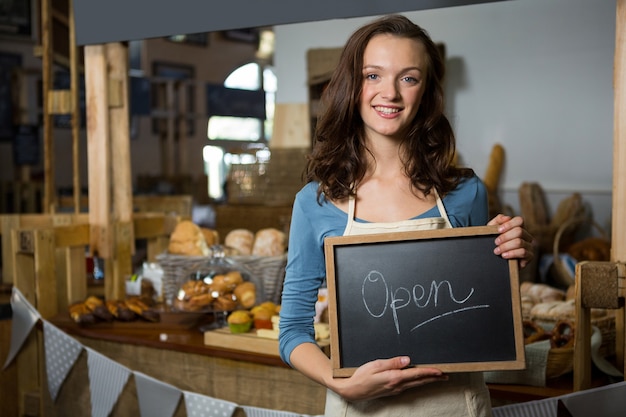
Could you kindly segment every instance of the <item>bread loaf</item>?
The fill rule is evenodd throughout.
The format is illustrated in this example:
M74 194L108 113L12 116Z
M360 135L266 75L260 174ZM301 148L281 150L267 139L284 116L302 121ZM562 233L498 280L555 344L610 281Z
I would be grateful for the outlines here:
M253 246L254 238L255 237L254 233L247 229L234 229L227 234L225 238L224 245L234 250L236 255L251 255Z
M258 231L255 235L252 252L253 255L264 256L279 256L285 253L286 247L286 237L284 232L274 228L266 228Z
M523 296L527 296L532 298L536 303L540 303L554 301L561 301L565 299L565 292L559 289L550 286L546 284L526 282L523 282L520 286L520 294Z
M207 245L206 240L199 226L188 220L183 220L177 224L173 232L170 237L168 248L169 253L174 254L192 256L209 256L209 249Z
M209 228L204 227L200 227L200 229L204 236L207 246L210 247L214 245L218 245L220 243L219 240L219 234L216 230Z

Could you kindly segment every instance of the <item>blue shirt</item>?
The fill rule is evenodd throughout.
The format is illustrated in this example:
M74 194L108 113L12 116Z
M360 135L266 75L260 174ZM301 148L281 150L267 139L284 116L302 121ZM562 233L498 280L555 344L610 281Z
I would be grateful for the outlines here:
M317 196L318 183L312 182L304 186L296 196L292 213L288 250L288 258L281 302L279 348L281 358L291 366L289 358L294 348L303 343L315 343L314 323L315 309L319 289L324 283L326 273L324 251L324 238L330 236L342 236L348 220L349 215L325 199L318 205ZM485 225L488 220L488 208L486 188L479 178L475 176L464 180L451 192L446 195L442 200L450 222L453 227L461 227ZM436 206L414 218L442 217Z

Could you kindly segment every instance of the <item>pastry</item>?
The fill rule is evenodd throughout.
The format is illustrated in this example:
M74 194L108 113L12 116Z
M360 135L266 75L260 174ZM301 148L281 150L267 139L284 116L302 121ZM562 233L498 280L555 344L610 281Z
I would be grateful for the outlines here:
M255 235L252 251L252 255L263 256L279 256L285 253L286 247L286 237L284 232L274 228L266 228L258 231Z
M575 330L574 323L568 320L559 320L555 325L552 331L551 342L551 348L574 348L574 338Z
M523 323L524 340L524 344L529 344L544 340L550 336L541 326L530 320L524 320Z
M251 255L255 234L247 229L234 229L227 234L224 241L224 245L233 250L236 255Z
M177 224L173 232L170 237L168 248L168 252L172 254L192 256L209 256L209 249L207 245L206 240L199 226L188 220L183 220Z
M247 311L243 310L235 310L228 316L227 321L231 333L245 333L249 331L251 327L252 323L252 319L250 315Z
M204 236L207 246L210 247L214 245L218 245L219 243L219 233L214 229L204 227L200 227L201 232Z
M240 304L243 308L250 308L255 305L256 301L256 288L253 282L247 282L240 283L234 290L234 294L236 298Z
M274 314L274 311L263 307L259 308L251 312L253 316L254 326L257 329L272 329L273 327L272 323L271 318Z
M528 296L536 300L535 303L540 303L552 301L561 301L565 299L565 292L559 289L552 287L548 285L539 283L523 282L520 286L520 294L523 296Z
M238 307L238 301L234 298L232 293L228 293L230 294L225 294L218 297L213 301L213 306L214 310L221 311L231 311Z

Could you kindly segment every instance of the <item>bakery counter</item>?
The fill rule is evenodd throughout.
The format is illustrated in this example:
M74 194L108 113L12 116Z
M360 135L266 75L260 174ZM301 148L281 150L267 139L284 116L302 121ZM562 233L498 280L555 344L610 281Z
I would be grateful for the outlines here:
M82 344L135 371L141 372L186 391L190 391L244 405L311 415L323 415L325 399L325 389L284 364L276 354L253 352L248 345L239 347L235 342L219 347L205 345L205 336L196 326L164 323L130 322L99 323L89 326L80 326L64 315L51 320L53 324L74 337ZM520 385L488 384L494 406L558 396L572 392L572 374L549 380L548 387L536 387ZM54 410L75 410L71 415L83 415L90 405L86 357L83 353L62 389L55 404L49 398L43 400L46 408ZM134 383L131 377L111 416L139 416ZM175 417L186 417L184 402L180 402ZM610 382L601 378L594 378L594 387ZM238 409L234 417L244 417L243 411Z
M134 371L140 372L185 391L193 392L243 405L313 415L324 414L325 389L284 364L276 354L250 352L233 346L227 348L204 345L204 334L195 326L164 323L130 322L99 323L89 326L79 326L66 315L61 315L49 322L76 338L83 346L90 348ZM87 355L83 353L70 373L54 403L48 398L44 398L45 415L85 415L90 408L89 383L87 365ZM139 415L134 381L131 377L110 417ZM179 417L187 416L182 399L174 416ZM239 407L234 415L240 417L246 415Z

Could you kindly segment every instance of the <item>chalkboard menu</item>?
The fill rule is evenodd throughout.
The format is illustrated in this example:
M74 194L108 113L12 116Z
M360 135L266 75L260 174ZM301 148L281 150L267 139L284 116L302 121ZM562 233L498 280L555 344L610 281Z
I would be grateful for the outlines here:
M498 229L490 226L325 238L325 247L331 334L331 359L335 377L349 376L361 365L373 360L409 355L412 365L433 366L447 372L523 369L525 365L517 261L508 261L493 254Z

